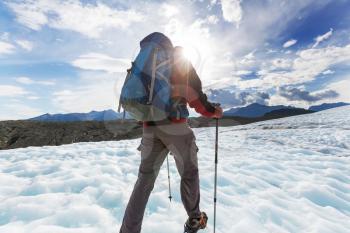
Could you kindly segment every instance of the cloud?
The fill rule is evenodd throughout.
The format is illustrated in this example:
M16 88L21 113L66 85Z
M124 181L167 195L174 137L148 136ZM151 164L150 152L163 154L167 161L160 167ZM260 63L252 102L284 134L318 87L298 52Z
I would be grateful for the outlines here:
M336 72L334 71L329 69L321 73L324 75L328 75L333 74Z
M36 81L28 77L19 77L15 79L16 82L27 85L37 84L42 85L51 86L56 84L56 82L52 80L40 81Z
M292 67L293 63L290 59L277 58L277 59L272 60L272 67L270 68L275 69L287 69Z
M237 92L226 90L212 89L208 91L208 98L213 102L217 102L221 104L224 108L230 108L240 106L242 106L253 103L267 104L268 100L270 99L270 95L268 93L264 92Z
M6 42L0 41L0 55L5 54L10 54L15 52L15 46L14 46L11 44Z
M40 3L40 1L34 2L33 0L32 2L28 1L25 1L21 3L14 3L16 2L8 3L7 3L9 7L13 10L16 15L17 21L22 24L34 30L40 30L42 26L48 23L48 18L45 14L39 3ZM41 2L44 3L42 0Z
M34 82L33 80L27 77L19 77L15 79L17 83L18 82L19 83L28 85L29 84L33 84Z
M240 0L221 0L221 1L223 16L224 19L229 22L234 23L238 26L241 20L242 20L243 12Z
M42 55L45 49L45 59L57 58L83 70L73 69L81 74L90 73L90 78L95 80L95 84L81 85L79 89L72 87L78 83L65 84L65 90L72 91L71 95L61 95L60 106L65 109L73 109L74 102L80 97L73 97L74 93L95 95L93 85L99 85L99 74L104 75L102 71L110 73L124 72L130 65L129 61L122 59L131 57L138 48L138 42L146 35L154 30L166 32L179 45L192 46L199 55L199 60L195 64L204 86L220 83L222 87L238 88L243 89L252 87L262 92L276 87L298 83L311 82L328 69L338 62L342 62L340 58L332 55L346 49L342 47L319 51L317 46L313 52L315 60L302 54L303 50L297 53L285 54L286 49L281 48L281 43L275 47L275 42L289 30L294 21L302 12L305 17L310 13L322 8L330 0L320 1L313 0L295 1L277 1L211 0L211 9L205 7L210 1L190 1L179 4L172 0L165 3L150 1L116 1L112 3L107 1L59 0L31 0L13 1L7 0L7 5L11 6L17 21L34 30L46 29L33 35L33 41L38 44L33 52ZM46 38L47 33L54 33L58 39L49 44L38 41ZM256 74L240 79L234 75L248 75L250 70ZM134 19L129 20L130 8L138 16ZM292 36L286 39L285 44L299 38ZM103 94L100 95L97 106L102 106ZM73 31L88 36L85 38L71 32ZM55 31L51 28L68 30L70 31ZM90 103L80 103L94 108ZM275 52L267 54L267 50L275 50ZM244 59L240 60L244 55L249 53ZM236 23L240 28L233 28ZM303 43L297 42L298 47ZM92 41L91 38L100 38Z
M127 68L131 67L131 61L127 59L115 58L109 56L104 54L96 53L90 53L83 55L79 56L76 60L72 61L72 65L81 69L99 71L103 71L111 73L121 73L126 72Z
M316 102L319 101L326 99L333 99L338 97L339 95L336 91L332 90L324 90L316 92L311 93L311 92L297 88L291 87L280 87L278 90L278 95L282 96L283 97L289 101L304 101L310 103Z
M17 86L11 85L0 85L0 96L3 97L11 97L22 96L26 94L28 94L29 93L22 88Z
M107 29L127 29L132 23L141 21L143 17L140 13L133 10L123 10L113 9L102 3L90 4L84 4L79 1L42 0L33 1L29 0L25 0L22 2L8 2L7 4L15 13L18 22L34 30L39 30L46 25L52 28L75 31L92 38L97 38L101 36L101 33Z
M246 75L249 75L253 73L253 71L247 70L239 70L233 73L238 76L244 75L242 76Z
M288 48L296 44L297 42L297 40L296 39L292 39L287 41L283 44L283 48Z
M207 16L206 20L209 24L213 24L214 25L218 23L219 22L219 18L215 15L211 15Z
M314 40L315 40L315 42L313 46L311 47L313 48L317 47L320 43L328 39L332 36L333 32L333 29L331 28L329 29L331 30L326 33L322 35L317 36Z
M27 99L32 100L37 100L41 98L38 96L28 96Z
M43 112L39 109L29 106L26 104L18 102L13 102L9 103L3 104L1 106L2 108L0 112L0 120L12 120L27 119L43 114Z
M274 42L288 31L293 29L289 27L297 22L294 21L300 16L301 12L304 14L308 14L324 8L331 0L318 1L314 0L282 1L239 1L237 0L232 2L240 3L243 16L239 22L239 28L235 29L230 28L225 24L220 24L224 29L217 38L223 51L231 51L232 55L232 60L236 60L244 54L253 50L260 50L265 47L268 47L265 42ZM228 14L233 11L227 11Z
M345 63L350 62L350 44L343 47L331 46L323 48L315 48L302 50L297 53L295 58L290 60L291 61L285 60L279 64L280 68L284 67L287 69L279 70L274 70L277 63L273 60L267 66L266 61L262 62L266 66L263 72L257 72L261 74L260 78L249 80L238 79L234 80L236 86L240 88L255 88L264 87L267 89L277 87L292 85L309 83L315 80L320 75L327 71L332 66Z
M114 79L104 80L98 82L98 84L94 83L84 84L78 87L67 89L57 91L53 93L53 104L58 111L67 113L78 112L88 112L92 110L102 111L108 109L116 109L118 104L118 100L119 94L116 90L116 87L120 88L124 80L120 79L112 80Z
M15 42L22 48L28 51L31 51L32 50L34 46L32 42L25 40L16 40Z
M350 103L350 93L349 89L350 85L350 78L349 76L344 79L336 82L334 82L328 85L327 88L330 89L335 90L338 94L339 92L339 96L336 100L336 101L340 101Z
M172 17L176 15L180 12L178 8L174 5L168 4L169 3L166 3L162 4L159 10L160 10L160 14L165 14L163 15L169 18Z

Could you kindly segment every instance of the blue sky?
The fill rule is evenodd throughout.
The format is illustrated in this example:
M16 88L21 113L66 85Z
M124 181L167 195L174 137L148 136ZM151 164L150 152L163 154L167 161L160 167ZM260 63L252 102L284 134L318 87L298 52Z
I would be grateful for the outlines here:
M306 107L323 102L350 101L350 13L350 0L296 0L292 1L248 0L149 1L89 0L35 0L5 0L0 2L0 119L22 119L46 113L87 112L93 110L116 109L120 89L130 62L137 53L140 40L152 31L160 31L169 36L175 45L180 45L186 48L210 98L216 101L221 101L226 108L257 102L271 105L284 104Z

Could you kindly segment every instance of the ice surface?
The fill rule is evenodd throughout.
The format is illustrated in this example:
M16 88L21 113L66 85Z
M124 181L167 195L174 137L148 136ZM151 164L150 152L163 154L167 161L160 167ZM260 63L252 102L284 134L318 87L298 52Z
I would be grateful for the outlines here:
M305 233L350 233L350 107L343 107L313 114L262 122L244 126L220 128L218 195L218 233L282 233L286 232ZM81 143L56 147L29 148L4 151L0 151L0 233L106 233L118 231L128 199L136 179L140 156L136 148L140 142L140 139L115 142ZM174 201L170 204L168 200L166 168L162 168L147 208L142 233L180 233L186 217L179 194L179 178L172 158L170 162ZM212 232L212 225L214 162L214 128L195 129L199 151L199 165L201 181L201 208L208 213L210 220L208 229L202 232Z

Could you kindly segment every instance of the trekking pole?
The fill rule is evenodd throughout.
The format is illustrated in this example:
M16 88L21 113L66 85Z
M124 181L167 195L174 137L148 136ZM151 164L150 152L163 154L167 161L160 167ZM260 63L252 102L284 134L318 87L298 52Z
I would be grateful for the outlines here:
M170 173L169 168L169 163L168 154L167 157L167 164L168 178L168 183L169 193L169 197L168 197L171 203L172 198L171 187Z
M214 233L216 232L216 213L217 195L217 173L218 155L218 136L219 120L220 119L216 118L216 131L215 148L215 172L214 189Z

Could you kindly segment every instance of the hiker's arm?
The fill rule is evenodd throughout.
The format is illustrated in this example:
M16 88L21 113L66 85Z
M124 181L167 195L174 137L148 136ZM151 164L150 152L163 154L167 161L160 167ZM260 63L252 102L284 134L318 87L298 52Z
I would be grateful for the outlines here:
M203 93L201 81L193 67L191 67L189 71L188 78L188 94L187 92L188 102L190 107L195 109L196 112L206 117L213 117L217 114L217 110L214 105L210 102L208 100L206 94Z

